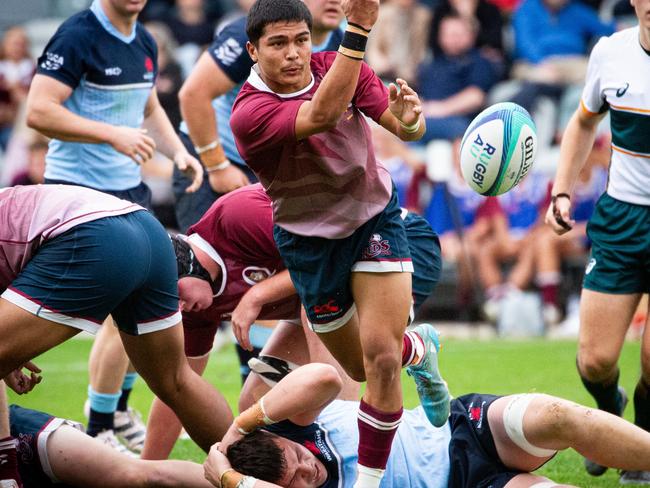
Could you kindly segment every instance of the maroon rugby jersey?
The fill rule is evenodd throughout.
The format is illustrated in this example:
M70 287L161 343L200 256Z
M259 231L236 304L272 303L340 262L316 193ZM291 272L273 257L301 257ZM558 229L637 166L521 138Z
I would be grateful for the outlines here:
M271 202L259 183L238 189L219 198L196 224L188 229L188 239L216 260L223 274L214 287L216 293L212 305L207 309L200 312L183 312L183 323L190 328L211 325L228 319L244 294L254 285L285 269L273 238L273 220ZM263 306L259 320L295 319L300 317L300 303L298 295Z

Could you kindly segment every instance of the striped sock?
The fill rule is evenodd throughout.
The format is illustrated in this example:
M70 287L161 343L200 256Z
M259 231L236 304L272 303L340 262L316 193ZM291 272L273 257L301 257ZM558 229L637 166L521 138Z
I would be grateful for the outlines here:
M389 456L394 436L401 421L403 409L401 408L395 412L383 412L368 404L362 398L358 413L359 445L358 450L359 477L354 487L361 488L378 487Z
M18 462L17 458L16 441L12 436L0 439L0 480L15 480L19 487L20 488L23 486L18 472Z
M424 357L424 343L421 337L417 333L410 331L406 331L403 337L402 362L402 367L413 365L418 363Z

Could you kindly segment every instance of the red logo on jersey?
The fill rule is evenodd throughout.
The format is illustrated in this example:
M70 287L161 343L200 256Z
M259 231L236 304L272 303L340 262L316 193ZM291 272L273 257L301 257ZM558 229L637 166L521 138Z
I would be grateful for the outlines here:
M317 455L321 454L321 452L314 442L310 441L304 441L303 445L312 453L315 455Z
M469 411L470 419L473 421L478 421L481 419L482 413L482 408L480 407L470 407Z
M152 60L150 57L146 57L145 60L145 68L147 72L153 72L154 68L154 65Z
M323 314L334 313L339 312L340 308L336 303L337 302L333 299L322 305L315 305L313 308L314 313L318 315Z

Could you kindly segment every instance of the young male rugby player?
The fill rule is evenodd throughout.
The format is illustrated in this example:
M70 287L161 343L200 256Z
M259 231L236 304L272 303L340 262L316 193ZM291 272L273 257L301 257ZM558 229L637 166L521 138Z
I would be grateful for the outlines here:
M348 24L338 53L312 53L310 33L312 20L309 11L300 0L258 0L249 11L247 26L249 54L256 64L233 106L231 125L240 154L258 177L274 204L274 238L314 330L351 377L368 383L359 411L359 487L379 486L402 411L400 372L403 351L417 347L435 355L437 339L426 333L423 342L404 332L410 310L412 265L397 198L388 172L374 157L366 115L406 141L419 139L425 131L418 95L401 79L388 90L362 60L368 35L378 16L378 0L352 0L343 5ZM447 408L439 399L447 394L441 382L430 383L427 356L417 354L414 360L420 364L412 369L430 417L437 424L445 423Z
M571 219L571 198L577 178L593 145L597 127L606 112L611 113L612 151L607 189L600 199L587 227L587 234L592 244L591 257L586 267L580 304L580 328L577 360L578 372L586 389L594 398L600 409L622 416L628 398L618 383L619 374L618 361L627 331L642 294L650 292L650 261L647 256L650 245L650 175L648 168L650 151L650 0L631 0L638 19L638 25L601 39L594 47L590 56L586 82L579 107L568 124L562 142L559 163L553 188L553 198L546 214L546 221L559 235L568 232L574 223ZM643 334L641 353L641 374L634 393L635 424L650 432L650 334ZM650 484L650 472L642 473L624 473L621 482ZM589 474L600 475L607 469L586 459L585 465ZM650 322L646 322L646 330L650 329Z

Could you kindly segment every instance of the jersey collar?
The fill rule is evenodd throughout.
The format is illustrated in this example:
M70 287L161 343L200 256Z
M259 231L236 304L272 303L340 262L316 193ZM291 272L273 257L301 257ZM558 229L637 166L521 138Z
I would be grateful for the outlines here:
M258 64L254 64L251 70L250 74L247 80L252 86L258 90L273 93L278 96L282 98L291 98L296 97L308 92L313 87L314 83L314 77L312 72L311 76L311 80L309 84L304 88L298 91L292 93L282 94L274 92L268 87L259 74L259 69Z
M94 14L104 29L110 34L122 41L128 44L134 40L136 35L136 25L134 24L131 34L127 36L122 33L112 24L102 8L100 0L94 0L90 7L90 9Z

